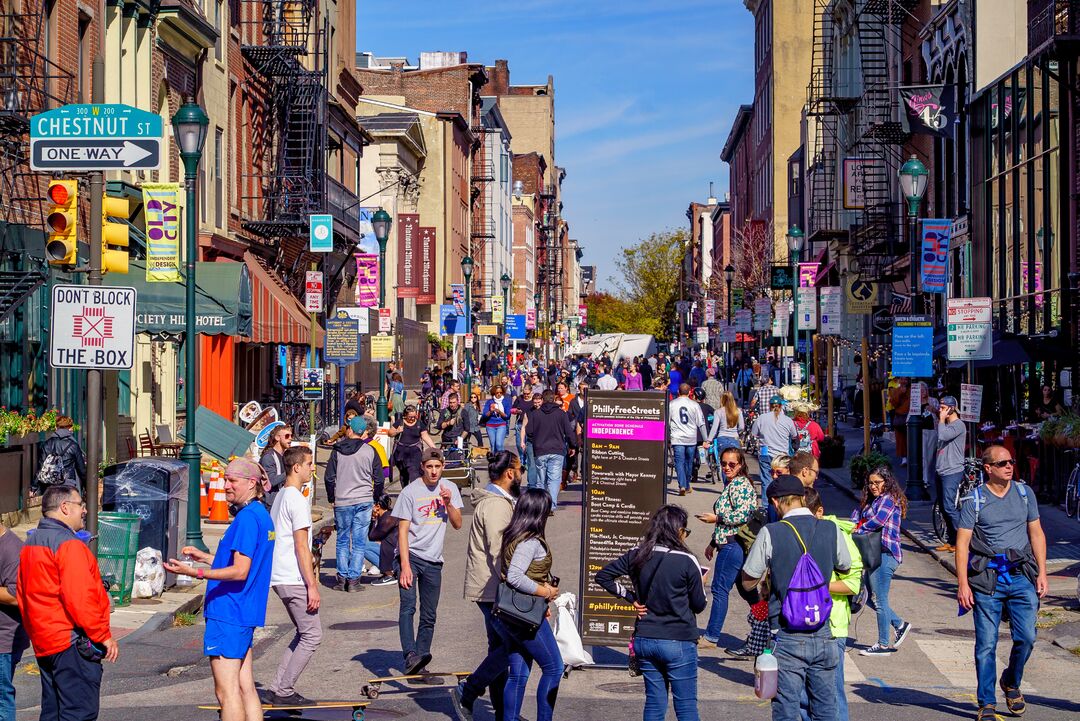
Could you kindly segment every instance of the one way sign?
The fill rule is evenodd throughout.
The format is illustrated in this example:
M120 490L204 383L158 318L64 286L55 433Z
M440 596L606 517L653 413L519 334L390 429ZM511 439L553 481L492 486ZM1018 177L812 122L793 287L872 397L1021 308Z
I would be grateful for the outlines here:
M160 139L132 140L123 139L109 140L90 140L40 139L33 142L31 148L31 168L35 170L66 171L120 169L157 169L160 164Z
M156 169L160 167L163 124L161 116L125 104L70 104L32 116L30 126L30 166L34 171L74 171Z

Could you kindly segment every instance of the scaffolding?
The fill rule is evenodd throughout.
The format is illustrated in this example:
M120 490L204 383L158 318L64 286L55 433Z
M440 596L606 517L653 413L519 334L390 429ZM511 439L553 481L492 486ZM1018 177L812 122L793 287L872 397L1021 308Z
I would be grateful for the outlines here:
M325 45L326 30L318 13L318 0L241 0L241 53L254 72L248 77L253 95L263 100L254 116L260 119L253 126L253 172L246 177L254 179L258 194L244 199L262 203L262 217L244 220L244 229L271 243L305 234L311 214L326 213L327 201L326 163L328 143L327 61Z

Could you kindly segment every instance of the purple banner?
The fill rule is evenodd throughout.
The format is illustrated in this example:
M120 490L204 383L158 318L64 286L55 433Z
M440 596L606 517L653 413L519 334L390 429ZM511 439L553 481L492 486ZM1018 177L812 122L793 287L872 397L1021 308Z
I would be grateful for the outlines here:
M640 441L664 441L666 424L658 421L610 420L589 420L587 427L587 438L603 438L622 439Z
M360 307L378 307L379 303L379 256L375 254L356 254L357 272L356 295L356 305Z
M928 293L945 293L948 265L948 254L952 223L950 219L923 219L921 227L921 291Z

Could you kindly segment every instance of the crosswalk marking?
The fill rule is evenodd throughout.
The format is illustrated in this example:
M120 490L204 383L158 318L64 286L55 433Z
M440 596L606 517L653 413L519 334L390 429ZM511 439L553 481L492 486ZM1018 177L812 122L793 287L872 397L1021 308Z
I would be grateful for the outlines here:
M915 642L934 666L948 681L953 687L968 688L975 688L977 684L973 652L974 640L968 641L929 639L919 639ZM1008 644L998 644L997 669L999 673L1007 664ZM1037 693L1036 689L1026 682L1023 685L1025 693ZM1007 654L1002 654L1003 649Z

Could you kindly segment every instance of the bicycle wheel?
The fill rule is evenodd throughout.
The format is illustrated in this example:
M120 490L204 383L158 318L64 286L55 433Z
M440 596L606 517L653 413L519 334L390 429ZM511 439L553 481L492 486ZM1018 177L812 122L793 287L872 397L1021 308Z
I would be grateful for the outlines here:
M948 543L948 531L945 516L940 501L932 504L932 522L934 531L942 544Z
M1066 487L1065 498L1065 511L1068 517L1072 517L1077 514L1079 497L1078 496L1078 484L1080 484L1080 465L1077 465L1071 473Z

